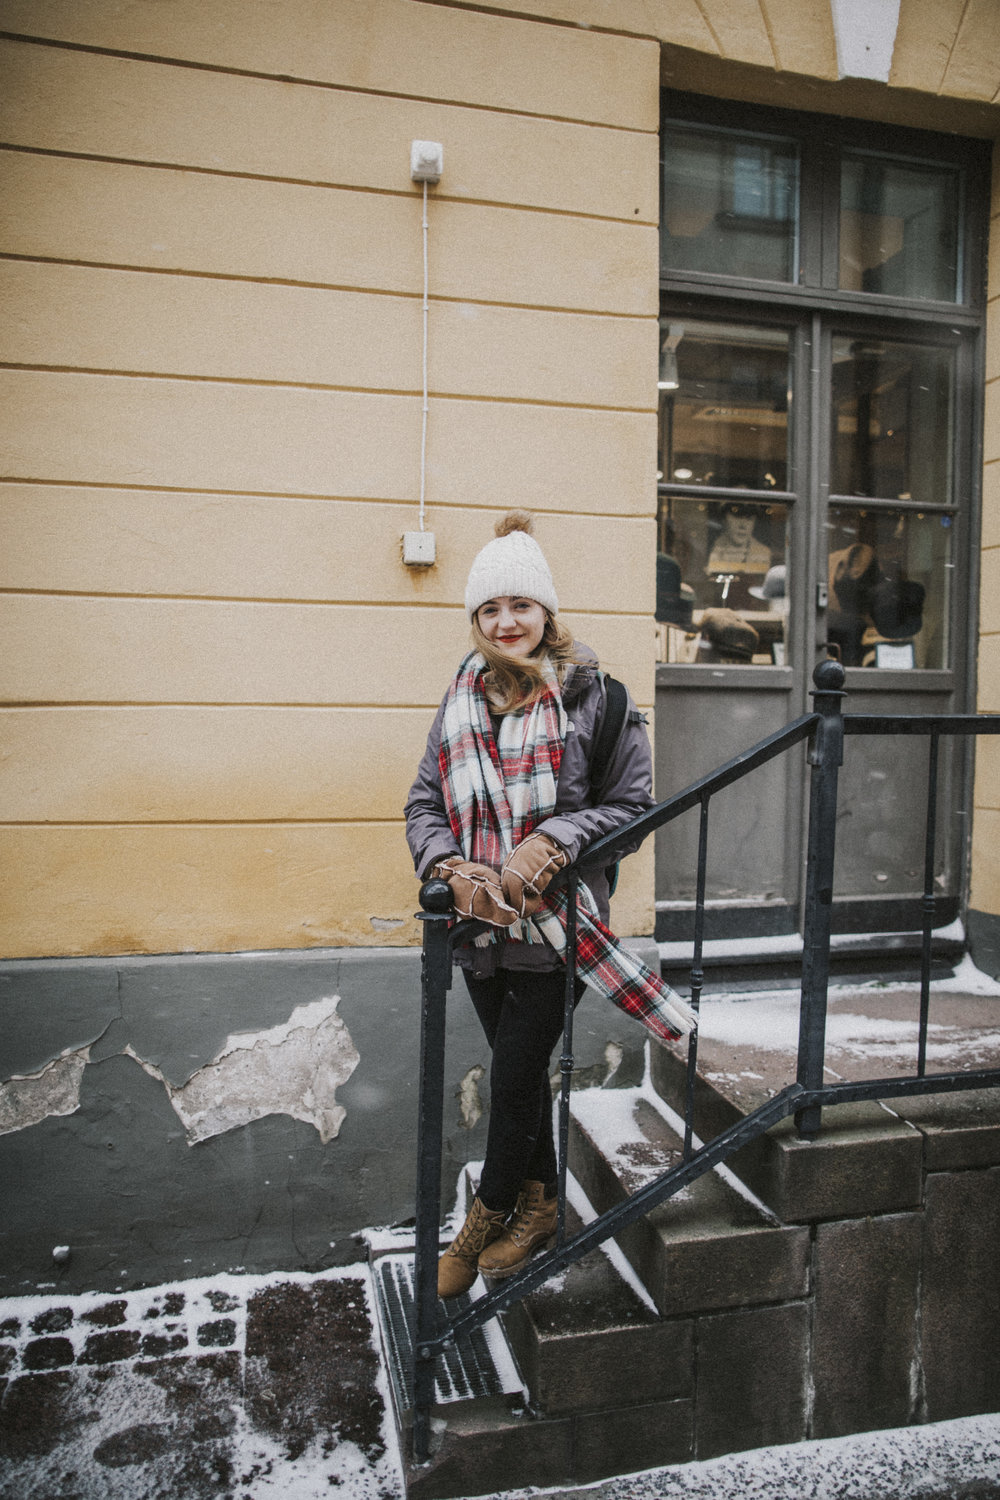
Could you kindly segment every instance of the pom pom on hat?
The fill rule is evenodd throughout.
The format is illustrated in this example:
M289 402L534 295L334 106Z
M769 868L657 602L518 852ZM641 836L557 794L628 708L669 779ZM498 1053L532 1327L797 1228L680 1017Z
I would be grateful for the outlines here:
M482 604L490 599L508 596L534 599L553 614L558 612L558 601L550 569L541 548L531 534L533 523L530 514L522 510L513 510L496 523L496 537L482 548L473 561L465 590L465 606L471 621Z

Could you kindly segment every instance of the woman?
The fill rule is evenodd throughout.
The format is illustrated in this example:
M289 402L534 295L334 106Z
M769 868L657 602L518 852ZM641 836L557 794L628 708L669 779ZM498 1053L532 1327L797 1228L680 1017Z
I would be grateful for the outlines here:
M651 808L651 758L643 719L630 702L627 720L601 788L591 787L590 755L605 703L604 685L593 651L577 644L556 619L558 604L552 576L525 512L514 511L496 525L497 536L475 557L464 594L474 649L462 661L435 718L405 811L408 842L419 877L441 876L451 885L457 912L490 922L490 931L455 954L492 1051L490 1120L483 1174L464 1226L439 1263L438 1292L447 1299L469 1289L478 1274L508 1276L553 1235L557 1209L549 1061L563 1024L567 893L548 889L554 875L591 842ZM663 1038L674 1039L693 1028L694 1013L609 932L608 872L584 865L578 903L578 994L588 981Z
M721 530L712 547L705 569L708 574L733 571L740 573L766 573L772 561L768 547L754 536L759 511L751 505L728 502L721 507Z

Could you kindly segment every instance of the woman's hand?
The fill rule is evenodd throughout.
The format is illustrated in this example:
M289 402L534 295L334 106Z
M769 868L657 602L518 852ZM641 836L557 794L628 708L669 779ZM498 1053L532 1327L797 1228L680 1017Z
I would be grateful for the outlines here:
M505 900L499 872L489 866L464 860L457 855L435 865L433 875L446 880L452 890L456 912L461 916L474 918L499 927L509 927L519 918L519 912Z
M554 840L541 832L530 835L515 848L504 863L500 878L503 895L519 916L530 917L539 910L542 904L542 896L556 872L568 862L568 855Z

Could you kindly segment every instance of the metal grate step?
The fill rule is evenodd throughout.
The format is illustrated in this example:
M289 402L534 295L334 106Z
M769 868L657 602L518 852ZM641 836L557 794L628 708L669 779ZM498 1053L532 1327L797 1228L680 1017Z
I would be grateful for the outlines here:
M500 1321L493 1319L443 1352L436 1363L435 1403L446 1404L492 1396L524 1393L524 1384ZM379 1318L399 1414L412 1409L413 1348L411 1331L415 1322L413 1251L377 1257L372 1267ZM443 1320L453 1316L471 1303L468 1293L449 1302L447 1310L440 1304Z

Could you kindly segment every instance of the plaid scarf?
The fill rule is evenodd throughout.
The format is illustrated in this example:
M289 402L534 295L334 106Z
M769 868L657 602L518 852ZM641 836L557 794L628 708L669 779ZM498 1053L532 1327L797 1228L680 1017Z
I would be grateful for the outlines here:
M448 821L466 859L499 869L510 852L555 810L557 785L567 722L554 666L545 658L545 690L525 711L505 714L495 737L482 678L487 666L481 654L473 651L463 660L448 691L442 724L439 767ZM695 1029L696 1013L601 922L593 896L581 880L577 899L577 970L582 979L661 1039L675 1040ZM506 929L495 929L481 941L535 941L542 938L566 961L568 893L564 888L544 894L542 907L533 917Z

